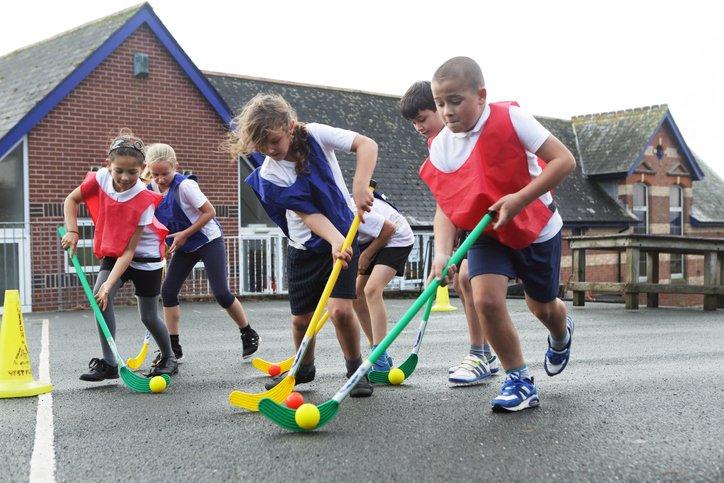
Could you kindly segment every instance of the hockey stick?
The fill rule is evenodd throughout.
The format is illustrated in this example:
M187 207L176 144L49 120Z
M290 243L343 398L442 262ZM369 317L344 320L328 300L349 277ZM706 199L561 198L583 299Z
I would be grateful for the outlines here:
M418 361L418 355L434 301L434 297L431 297L426 304L423 314L422 320L418 329L416 340L411 353L405 361L397 367L403 372L406 380L416 368ZM368 373L368 377L371 382L378 384L390 384L389 377L390 370L386 371L376 371L373 369ZM428 241L428 246L426 250L424 263L428 271L430 267L432 249L431 245L432 237Z
M397 367L403 372L406 380L412 374L416 367L418 362L418 355L431 311L435 297L430 297L426 303L421 322L417 334L416 340L411 353L404 362ZM390 370L386 371L379 371L371 370L368 375L370 381L377 384L390 384L389 377Z
M271 373L270 370L273 366L277 366L279 369L279 373L287 372L293 365L295 356L292 356L284 360L276 363L267 361L261 358L257 357L252 360L252 366L258 370L271 376L277 375ZM324 325L329 317L329 312L325 311L315 329L314 335L316 336Z
M120 376L124 383L133 391L143 393L148 393L152 392L149 385L151 379L136 374L127 367L123 359L119 353L116 345L94 296L85 274L78 260L76 252L70 259L93 311L97 322L118 363ZM57 230L61 238L68 232L64 226L59 226ZM166 385L170 384L171 378L165 374L161 376L166 380Z
M441 278L434 278L418 298L377 347L331 399L318 406L310 405L316 408L312 412L318 413L319 419L315 417L309 427L303 428L296 422L296 410L289 409L270 399L264 399L259 404L259 410L266 417L282 428L293 431L310 431L324 426L335 417L339 410L340 403L345 399L351 390L369 370L373 364L399 335L422 307L435 293L441 281L447 274L450 267L459 263L472 245L485 229L492 219L494 212L489 212L484 216L471 233L455 252L442 271Z
M146 330L142 346L139 352L135 357L131 357L126 360L127 366L132 370L136 371L142 366L145 361L148 351L149 343L151 336L150 332Z
M279 404L291 393L295 383L295 377L300 366L309 344L312 339L321 320L321 316L342 269L342 260L338 259L334 263L332 271L325 286L321 297L314 312L310 323L295 355L293 364L285 377L273 389L260 393L247 393L236 390L230 393L229 400L231 405L250 411L259 411L259 402L263 399L269 399ZM341 251L345 252L352 244L355 239L360 222L359 216L355 215L344 242Z

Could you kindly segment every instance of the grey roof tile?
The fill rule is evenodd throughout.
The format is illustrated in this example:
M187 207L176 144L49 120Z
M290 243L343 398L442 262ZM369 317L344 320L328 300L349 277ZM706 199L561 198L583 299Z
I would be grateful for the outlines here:
M10 53L0 58L0 139L11 129L49 93L72 72L114 32L142 7L138 5L106 17L99 19L53 37Z
M668 107L664 105L651 106L620 111L584 115L571 118L573 123L580 146L580 158L584 174L590 176L606 174L625 173L637 161L647 142L668 111Z
M585 177L583 173L574 129L571 121L542 117L536 117L551 133L565 144L573 154L577 162L576 168L557 188L554 193L554 198L565 223L578 223L587 225L604 224L624 225L638 221L614 200L595 182Z
M691 216L701 223L715 223L720 224L724 223L724 182L712 168L695 155L697 163L704 173L702 181L693 181L693 191L694 195L693 204L691 211Z
M401 116L398 105L400 97L342 89L314 86L224 74L206 73L207 77L233 111L238 113L246 102L257 93L263 92L279 94L285 98L297 112L299 120L303 122L318 122L358 132L375 140L379 146L378 162L374 175L380 190L389 196L391 201L412 224L419 226L431 225L435 204L431 194L417 174L418 168L427 155L427 148L424 139ZM352 180L355 163L355 155L348 153L337 153L346 180Z

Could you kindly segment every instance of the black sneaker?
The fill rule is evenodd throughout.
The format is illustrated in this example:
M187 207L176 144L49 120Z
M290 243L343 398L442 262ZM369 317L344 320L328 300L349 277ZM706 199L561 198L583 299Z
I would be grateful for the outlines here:
M171 376L178 374L178 364L175 358L171 357L159 358L159 360L156 365L152 367L151 371L147 375L147 377L152 377L161 375L166 374Z
M243 329L240 329L240 335L242 343L242 358L245 359L252 355L258 350L259 340L259 336L257 332L251 327L248 326Z
M117 366L113 366L109 364L102 359L96 358L92 358L89 363L89 371L80 376L80 380L94 382L101 381L107 379L117 379L119 375Z
M177 347L172 347L177 363L180 364L183 362L184 358L182 348L180 345ZM152 368L156 366L162 358L160 350L156 350L155 353L156 355L150 365Z
M349 394L353 398L370 397L373 393L374 388L370 382L367 375L364 375L358 382L351 390ZM348 379L353 375L348 373L347 377Z
M305 369L301 368L299 369L295 378L295 385L298 384L308 383L314 380L316 373L316 369L313 364L310 368ZM272 380L265 383L265 388L269 390L273 389L277 384L287 376L288 372L285 372L273 378Z

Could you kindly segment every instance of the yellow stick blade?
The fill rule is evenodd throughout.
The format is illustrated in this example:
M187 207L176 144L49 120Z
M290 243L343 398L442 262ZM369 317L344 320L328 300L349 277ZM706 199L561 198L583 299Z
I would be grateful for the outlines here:
M267 361L263 359L259 358L254 358L252 361L252 366L258 370L263 373L268 374L269 367L274 364L278 365L280 369L280 373L282 373L290 370L294 362L294 356L289 357L289 358L277 363Z
M261 372L265 373L269 373L268 372L269 367L274 363L270 362L258 357L256 357L252 359L251 363L253 367Z
M265 392L255 394L238 391L231 392L229 396L229 401L231 405L237 407L250 411L255 412L259 411L259 404L261 400L266 398L271 399L278 404L281 404L288 395L291 394L295 384L295 378L289 374L273 388Z
M258 357L252 359L251 363L254 368L263 373L268 374L268 371L271 365L275 364L279 366L282 372L289 371L293 365L295 356L292 356L278 363L270 362ZM329 312L325 311L316 325L314 335L316 335L321 329L329 318Z
M126 364L130 369L135 371L141 367L145 361L148 350L148 343L144 342L141 349L139 353L136 357L130 358L127 359Z

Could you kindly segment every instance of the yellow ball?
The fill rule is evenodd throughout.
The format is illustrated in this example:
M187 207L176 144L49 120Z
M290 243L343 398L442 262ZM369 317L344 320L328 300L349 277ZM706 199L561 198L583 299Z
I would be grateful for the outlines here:
M314 429L320 421L320 414L318 408L314 404L308 403L304 403L295 411L295 421L300 428L305 429Z
M167 384L165 379L161 376L154 376L150 381L149 385L150 389L153 393L160 393L166 390Z
M389 371L388 378L389 382L394 385L401 385L405 378L405 374L401 369L397 368L393 368L393 369Z

